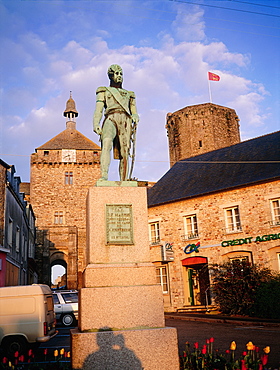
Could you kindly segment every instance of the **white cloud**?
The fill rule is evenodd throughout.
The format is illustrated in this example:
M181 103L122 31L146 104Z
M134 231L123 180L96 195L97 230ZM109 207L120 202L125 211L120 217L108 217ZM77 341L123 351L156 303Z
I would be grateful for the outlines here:
M205 39L205 23L203 20L204 11L198 6L193 6L195 7L191 7L190 11L186 12L185 7L179 7L177 15L175 20L172 25L175 33L177 37L181 40L186 41L200 41Z

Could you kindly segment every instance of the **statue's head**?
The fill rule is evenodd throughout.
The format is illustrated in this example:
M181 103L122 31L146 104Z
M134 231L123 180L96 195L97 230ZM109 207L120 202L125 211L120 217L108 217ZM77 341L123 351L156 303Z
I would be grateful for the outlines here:
M122 69L119 65L115 64L112 64L108 69L108 76L110 80L111 84L112 87L112 85L114 86L119 85L117 86L121 87L123 80L123 73Z

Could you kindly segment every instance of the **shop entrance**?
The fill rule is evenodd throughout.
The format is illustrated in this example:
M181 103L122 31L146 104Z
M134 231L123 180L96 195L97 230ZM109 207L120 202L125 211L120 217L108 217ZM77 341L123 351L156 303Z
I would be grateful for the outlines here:
M207 258L203 257L191 257L183 260L182 262L184 283L184 305L192 306L201 305L205 306L211 304L210 291L210 283Z

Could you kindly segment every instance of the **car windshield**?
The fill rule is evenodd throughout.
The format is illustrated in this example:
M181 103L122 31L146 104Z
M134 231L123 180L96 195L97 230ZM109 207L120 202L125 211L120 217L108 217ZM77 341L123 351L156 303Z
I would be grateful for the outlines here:
M63 293L61 294L63 298L66 303L77 303L78 301L78 294L76 293Z

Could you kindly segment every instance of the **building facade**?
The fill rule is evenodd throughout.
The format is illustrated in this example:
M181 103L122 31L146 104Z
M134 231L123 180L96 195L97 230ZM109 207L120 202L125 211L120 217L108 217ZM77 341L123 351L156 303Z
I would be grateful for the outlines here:
M229 108L210 103L206 103L192 106L188 106L173 113L167 113L167 119L166 126L168 138L169 146L170 166L174 165L177 161L218 149L236 144L240 142L239 123L239 119L234 109Z
M89 187L95 185L96 180L100 177L100 147L80 133L76 128L75 119L78 115L74 101L71 94L63 114L66 118L66 129L50 140L35 150L31 157L30 200L36 215L36 224L38 231L38 261L41 260L41 281L50 284L51 267L56 264L64 266L67 272L67 287L71 289L81 287L82 272L85 267L86 227L86 198ZM50 258L50 263L43 263Z
M20 192L20 177L15 176L15 166L10 166L0 159L0 202L1 206L0 213L0 286L24 285L38 282L38 276L34 260L35 250L35 217L33 211L32 206L24 200L24 193Z
M148 192L149 224L152 257L158 272L158 280L163 288L166 310L174 310L186 307L211 305L211 265L241 259L275 270L280 272L280 151L279 147L280 132L268 135L177 162Z

